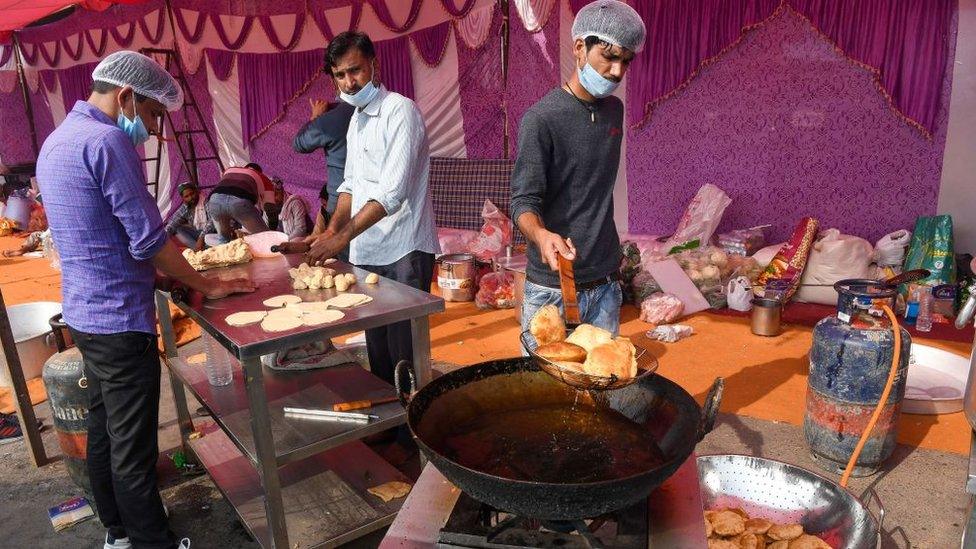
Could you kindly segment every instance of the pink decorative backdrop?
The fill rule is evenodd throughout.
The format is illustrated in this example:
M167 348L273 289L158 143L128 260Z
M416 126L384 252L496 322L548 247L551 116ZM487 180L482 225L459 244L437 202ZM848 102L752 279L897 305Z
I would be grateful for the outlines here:
M628 131L628 199L631 232L668 234L673 230L686 205L701 185L713 182L733 198L719 231L768 223L774 224L766 238L783 241L800 217L810 215L820 219L822 228L834 228L873 240L890 231L911 227L916 216L932 214L936 209L947 123L951 70L945 74L941 107L931 142L894 115L873 84L869 73L845 60L801 18L789 10L747 36L741 45L704 71L683 93L659 106L645 127ZM954 19L948 65L953 65L956 25Z

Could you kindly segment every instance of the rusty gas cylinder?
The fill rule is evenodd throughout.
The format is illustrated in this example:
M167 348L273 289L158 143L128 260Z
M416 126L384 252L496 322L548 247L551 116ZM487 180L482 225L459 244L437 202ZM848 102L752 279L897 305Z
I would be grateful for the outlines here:
M861 435L880 400L890 372L894 351L894 333L890 324L883 320L847 323L832 315L815 325L810 360L804 433L815 461L826 470L839 474L843 472ZM897 377L879 418L855 465L852 476L865 476L875 473L894 450L901 405L905 394L911 339L907 331L899 327L902 342Z
M88 405L87 380L85 376L82 355L77 348L73 347L49 357L44 366L42 376L52 410L54 426L70 477L74 483L87 492L91 492L86 460Z

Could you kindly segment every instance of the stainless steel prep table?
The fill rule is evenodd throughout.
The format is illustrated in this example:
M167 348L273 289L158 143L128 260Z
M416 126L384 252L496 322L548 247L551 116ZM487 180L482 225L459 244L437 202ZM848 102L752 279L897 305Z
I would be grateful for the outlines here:
M351 365L301 372L280 372L262 367L261 356L308 343L402 321L410 321L414 343L413 366L420 386L431 380L429 314L445 310L443 299L384 278L376 286L363 283L367 272L339 261L327 266L341 273L353 272L359 281L348 291L372 296L372 303L344 311L346 317L335 323L268 334L258 324L232 328L223 319L233 312L270 309L262 304L266 298L293 293L308 301L323 301L338 294L336 290L292 290L288 269L301 263L301 255L254 259L247 264L206 271L203 276L231 279L247 276L259 286L256 292L207 301L198 296L178 306L240 361L230 385L216 388L208 384L204 364L191 364L177 352L167 293L157 292L157 304L165 352L184 448L192 450L253 536L266 548L333 547L391 523L403 500L386 503L366 492L367 488L392 480L409 480L359 441L362 437L405 423L405 412L398 403L381 404L370 411L381 418L364 425L284 417L283 406L327 408L335 402L393 397L394 389L359 366ZM188 411L184 387L210 412L215 422L195 427ZM195 430L204 436L189 438Z

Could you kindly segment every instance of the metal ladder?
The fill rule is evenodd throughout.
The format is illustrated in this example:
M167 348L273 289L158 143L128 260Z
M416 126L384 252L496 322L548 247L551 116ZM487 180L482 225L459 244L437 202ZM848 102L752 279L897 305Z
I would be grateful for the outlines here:
M176 142L183 168L192 182L199 186L198 163L211 160L216 161L220 174L225 170L223 162L219 156L216 144L207 127L206 122L189 87L177 52L173 49L151 48L142 48L140 52L155 59L176 79L184 94L184 103L182 107L183 120L182 129L177 128L171 113L167 111L165 117L172 131L172 141ZM146 155L142 162L155 161L154 177L149 180L148 184L154 197L158 194L163 145L163 141L157 137L155 156ZM205 144L209 150L202 156L198 156L193 138L194 134L203 134L206 139Z

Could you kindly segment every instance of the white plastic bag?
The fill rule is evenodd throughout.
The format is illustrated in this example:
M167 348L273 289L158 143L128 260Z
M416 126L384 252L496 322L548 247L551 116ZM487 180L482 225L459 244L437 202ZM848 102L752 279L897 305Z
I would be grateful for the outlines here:
M873 261L880 266L895 266L899 267L903 266L907 246L911 243L912 232L903 229L888 234L877 241L874 252L872 256Z
M739 276L729 280L726 290L728 307L733 310L737 311L746 312L750 311L752 307L751 302L754 296L754 290L751 282L748 277L743 276Z
M672 343L689 336L693 334L694 330L691 326L678 324L672 324L670 325L660 325L651 330L646 332L646 336L651 339L668 343Z
M715 232L721 220L725 210L732 201L726 193L716 186L711 184L703 185L689 204L680 221L673 236L669 239L664 247L665 253L673 248L697 240L699 246L706 246Z
M873 248L869 242L856 236L842 235L838 229L828 229L822 233L821 237L812 247L801 281L801 286L796 295L796 301L833 305L837 303L837 292L830 286L839 280L855 278L866 278L870 273ZM822 286L803 286L805 285L824 285Z

